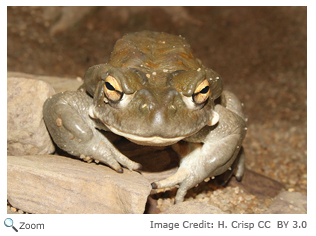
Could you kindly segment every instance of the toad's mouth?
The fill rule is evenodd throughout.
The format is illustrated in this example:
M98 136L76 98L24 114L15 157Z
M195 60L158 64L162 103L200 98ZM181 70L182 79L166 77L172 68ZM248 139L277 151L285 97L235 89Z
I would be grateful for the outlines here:
M112 132L117 135L124 137L132 142L133 142L140 145L151 146L166 146L174 144L183 139L187 137L192 135L194 133L190 133L171 137L163 137L160 135L144 136L127 132L125 132L116 128L111 125L110 125L104 120L94 113L96 113L93 106L90 106L89 111L89 116L94 119L97 119L106 127Z
M107 128L117 135L122 136L135 143L140 145L153 146L166 146L174 144L188 136L184 136L169 138L164 138L159 136L145 137L140 136L123 132L109 125L105 124Z
M155 125L151 126L150 125L138 126L134 123L134 127L130 126L120 129L111 125L99 115L94 106L90 106L89 111L89 116L93 119L97 119L107 128L112 132L117 135L124 137L132 142L140 145L151 146L168 146L176 143L200 131L206 125L212 126L218 122L219 116L217 112L213 111L211 118L208 123L204 124L200 122L200 126L196 129L189 129L185 126L177 125L174 130L171 124L165 133L161 130L159 125ZM126 132L126 130L132 130L135 132ZM184 132L183 128L185 128L187 132ZM136 122L137 123L141 122Z

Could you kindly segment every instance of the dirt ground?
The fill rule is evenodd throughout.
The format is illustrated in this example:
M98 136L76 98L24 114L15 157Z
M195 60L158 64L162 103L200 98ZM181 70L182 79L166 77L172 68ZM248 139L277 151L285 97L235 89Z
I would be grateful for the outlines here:
M8 70L33 74L76 78L81 77L90 66L107 62L115 42L126 33L144 30L161 31L185 37L190 44L196 56L208 67L213 69L222 76L225 88L234 92L244 104L245 113L248 118L248 133L244 142L247 168L285 184L287 190L307 194L307 7L136 7L101 7L85 9L81 8L41 7L7 7L8 21L7 25L8 49L7 62Z

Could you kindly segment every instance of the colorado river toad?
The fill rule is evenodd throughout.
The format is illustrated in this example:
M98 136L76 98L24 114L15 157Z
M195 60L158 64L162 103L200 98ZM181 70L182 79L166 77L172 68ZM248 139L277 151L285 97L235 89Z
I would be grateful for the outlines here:
M180 185L174 201L181 202L188 190L205 179L222 174L237 160L237 170L235 175L239 180L243 174L244 157L241 146L246 133L246 123L241 103L233 93L223 90L222 80L219 74L203 66L200 60L194 57L188 44L184 38L163 33L145 31L126 35L121 39L117 41L108 63L93 66L89 68L84 77L84 85L77 91L69 91L57 94L47 100L44 105L43 112L46 125L55 143L62 149L72 155L83 158L87 156L106 164L118 172L123 172L122 166L132 170L139 170L141 165L131 160L119 152L100 130L112 132L140 145L171 146L180 156L180 166L176 173L171 177L152 183L154 189L174 187ZM236 159L239 153L240 158Z

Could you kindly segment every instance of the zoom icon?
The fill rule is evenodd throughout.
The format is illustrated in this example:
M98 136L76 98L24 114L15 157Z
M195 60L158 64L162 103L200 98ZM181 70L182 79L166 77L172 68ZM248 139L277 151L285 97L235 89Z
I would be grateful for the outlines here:
M6 218L4 222L4 225L7 227L12 227L14 231L15 230L17 233L18 231L13 225L13 220L10 218Z

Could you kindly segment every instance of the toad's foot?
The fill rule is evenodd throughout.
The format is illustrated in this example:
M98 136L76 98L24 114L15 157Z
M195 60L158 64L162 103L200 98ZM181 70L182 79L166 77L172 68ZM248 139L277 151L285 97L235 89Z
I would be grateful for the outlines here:
M72 155L78 157L90 163L92 160L106 164L121 174L123 171L121 165L131 170L137 170L141 169L141 165L131 160L117 150L115 146L97 129L94 122L89 116L87 107L92 103L92 100L86 93L78 91L68 91L53 96L45 102L43 109L45 123L55 143L62 149Z
M204 180L206 182L210 180L210 178L214 179L216 174L218 175L230 168L234 159L230 159L228 162L223 165L218 167L217 169L213 167L212 169L205 169L205 165L201 164L201 158L196 162L202 165L195 164L196 158L197 156L201 156L202 152L202 144L197 144L187 143L187 150L193 151L191 153L181 160L181 164L177 172L173 175L165 179L152 183L152 188L156 190L156 193L165 191L169 190L173 188L178 188L175 199L175 203L182 202L188 190L196 186ZM244 154L243 150L240 150L238 159L237 160L235 176L238 181L240 181L243 175L244 167ZM185 144L177 144L173 146L175 150L176 149Z

